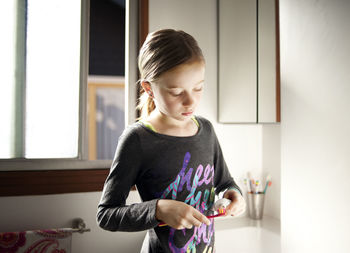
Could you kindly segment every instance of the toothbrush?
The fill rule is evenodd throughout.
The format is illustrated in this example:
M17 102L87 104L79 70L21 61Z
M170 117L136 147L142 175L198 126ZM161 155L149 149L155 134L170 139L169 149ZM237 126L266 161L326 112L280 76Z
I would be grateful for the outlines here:
M267 190L268 187L272 185L271 178L271 177L269 174L266 179L266 183L263 193L265 194Z
M256 180L255 183L256 188L255 189L255 193L258 194L259 190L258 192L259 180Z
M249 181L251 192L254 193L254 190L255 192L253 185L254 187L254 180L252 179L251 172L248 172L247 174Z
M245 178L244 181L245 186L246 185L248 193L250 193L251 192L250 183L248 183L248 180L250 179Z
M225 216L226 214L226 208L231 202L231 200L225 198L221 198L223 199L220 199L215 202L213 207L212 210L216 210L218 213L218 214L206 216L208 219L212 218L216 218L221 216ZM167 224L163 222L161 222L158 226L160 227L167 226Z

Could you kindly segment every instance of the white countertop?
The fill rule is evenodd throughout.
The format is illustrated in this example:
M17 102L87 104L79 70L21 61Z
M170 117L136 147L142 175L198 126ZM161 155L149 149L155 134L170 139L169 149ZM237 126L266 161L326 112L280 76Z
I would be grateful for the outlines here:
M260 220L254 220L248 217L236 217L238 218L226 216L228 217L222 217L216 218L215 223L215 230L224 230L237 228L252 227L260 228L265 229L273 233L280 235L280 220L272 217L266 216L265 216Z
M254 220L247 217L224 217L216 218L215 223L215 236L216 252L219 253L233 252L246 253L281 253L280 228L280 220L270 217L264 216L262 220Z

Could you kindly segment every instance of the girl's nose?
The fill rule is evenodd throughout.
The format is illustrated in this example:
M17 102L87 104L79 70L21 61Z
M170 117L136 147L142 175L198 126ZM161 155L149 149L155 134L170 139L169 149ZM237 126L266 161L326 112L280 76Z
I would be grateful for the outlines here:
M192 95L187 93L185 97L184 96L183 105L186 106L191 106L194 102L195 101L193 97L194 96L190 96Z

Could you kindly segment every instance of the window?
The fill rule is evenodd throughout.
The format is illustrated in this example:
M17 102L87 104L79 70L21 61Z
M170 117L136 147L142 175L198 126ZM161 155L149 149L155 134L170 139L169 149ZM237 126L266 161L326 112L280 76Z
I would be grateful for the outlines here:
M81 118L79 114L79 107L81 103L80 86L84 71L80 66L80 53L83 48L80 35L82 6L80 2L65 0L61 1L30 0L26 1L1 1L1 10L7 14L1 16L1 24L5 33L6 45L1 46L1 50L9 51L1 63L2 76L6 76L3 85L5 90L4 99L0 100L1 110L5 116L5 124L0 126L2 140L0 154L0 158L5 159L17 158L34 159L61 158L80 158L79 141L79 126ZM66 13L63 19L61 13Z
M1 117L0 132L0 196L95 191L100 191L110 165L110 159L90 161L88 146L89 134L87 125L89 121L87 114L88 89L87 85L88 73L87 59L88 53L88 15L90 0L84 0L80 1L10 0L0 2L0 25L1 33L7 35L2 37L0 44L1 55L0 62L0 72L2 79L0 98ZM89 76L89 84L95 85L97 79L101 87L101 79ZM106 96L106 90L95 89L97 96ZM133 14L129 18L137 17L137 3L133 8ZM120 89L120 84L123 80L118 79L116 87ZM133 28L138 28L134 21ZM110 126L114 122L107 121ZM58 145L50 145L57 141ZM54 108L52 104L59 105ZM102 87L108 89L112 87Z
M100 1L94 0L81 2L65 0L56 2L41 0L17 0L3 2L1 8L3 12L1 23L6 40L1 48L6 54L1 63L4 79L4 87L0 104L5 124L0 125L1 140L0 159L36 159L109 160L113 158L118 138L124 128L124 96L125 16L125 1ZM90 49L88 54L86 42L90 36ZM88 72L86 53L91 59ZM86 29L90 24L90 31ZM90 20L85 19L90 15Z

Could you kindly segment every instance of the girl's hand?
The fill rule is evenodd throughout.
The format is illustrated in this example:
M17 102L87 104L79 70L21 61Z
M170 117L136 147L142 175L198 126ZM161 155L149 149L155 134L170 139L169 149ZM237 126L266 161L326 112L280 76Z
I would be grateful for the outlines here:
M200 227L202 223L206 223L209 227L210 223L210 220L196 209L189 205L180 201L164 199L160 199L157 203L156 212L156 218L162 221L168 225L176 229L181 229L185 228L190 229L194 226Z
M226 215L236 216L240 215L244 213L246 209L246 204L245 200L241 194L234 190L228 190L224 193L223 197L228 199L232 201L231 202L226 208Z

